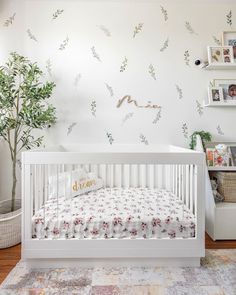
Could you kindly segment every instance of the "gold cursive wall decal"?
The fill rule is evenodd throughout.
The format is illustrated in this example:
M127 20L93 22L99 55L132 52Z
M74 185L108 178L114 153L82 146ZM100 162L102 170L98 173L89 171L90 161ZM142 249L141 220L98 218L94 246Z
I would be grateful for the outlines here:
M154 104L154 105L149 102L148 103L148 104L143 106L138 104L137 101L132 99L130 95L127 95L125 96L121 99L118 101L117 108L120 108L125 101L129 104L132 104L138 108L149 108L154 109L161 108L161 106L157 105Z

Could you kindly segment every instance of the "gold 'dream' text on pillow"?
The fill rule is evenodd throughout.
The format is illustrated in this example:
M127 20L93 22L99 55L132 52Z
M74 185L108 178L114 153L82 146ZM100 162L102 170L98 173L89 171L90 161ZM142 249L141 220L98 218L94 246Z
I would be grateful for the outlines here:
M88 179L90 180L80 181L82 182L75 181L75 182L72 187L72 188L74 192L78 191L82 189L88 188L92 186L96 185L96 181L93 179Z

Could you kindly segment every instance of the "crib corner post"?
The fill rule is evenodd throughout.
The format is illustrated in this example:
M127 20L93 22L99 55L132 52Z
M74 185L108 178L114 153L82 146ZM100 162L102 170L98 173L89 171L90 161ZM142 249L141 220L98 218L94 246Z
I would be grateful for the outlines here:
M204 154L200 154L198 167L197 168L197 194L198 198L197 199L197 230L198 228L197 234L197 238L198 238L202 248L203 256L205 255L205 171L206 169L205 156Z
M22 222L21 220L22 226L21 240L22 244L22 258L24 258L24 250L26 245L26 241L30 239L31 239L31 201L32 203L31 197L32 199L31 192L31 173L30 164L26 163L25 158L25 153L23 152L21 157L22 161L22 175L21 179L22 183Z

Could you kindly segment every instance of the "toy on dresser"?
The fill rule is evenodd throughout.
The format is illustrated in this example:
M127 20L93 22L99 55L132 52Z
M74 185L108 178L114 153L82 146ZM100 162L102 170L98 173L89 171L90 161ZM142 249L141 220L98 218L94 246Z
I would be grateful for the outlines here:
M218 185L216 179L212 179L210 180L213 194L214 198L216 202L220 202L224 201L224 196L223 196L219 193L217 189L218 189Z

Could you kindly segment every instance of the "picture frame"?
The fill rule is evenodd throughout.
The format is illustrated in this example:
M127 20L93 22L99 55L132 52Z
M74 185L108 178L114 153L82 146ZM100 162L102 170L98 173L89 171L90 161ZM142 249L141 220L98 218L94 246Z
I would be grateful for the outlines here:
M232 46L233 48L233 52L234 62L236 62L236 31L223 31L222 36L222 45L225 46Z
M208 60L209 64L215 64L219 63L221 64L234 63L233 46L208 46Z
M208 91L209 104L215 104L222 103L224 100L223 93L223 89L220 87L210 87L209 86Z
M222 88L223 94L223 100L224 102L235 101L236 103L236 79L214 79L213 83L214 85L214 87L218 87Z

